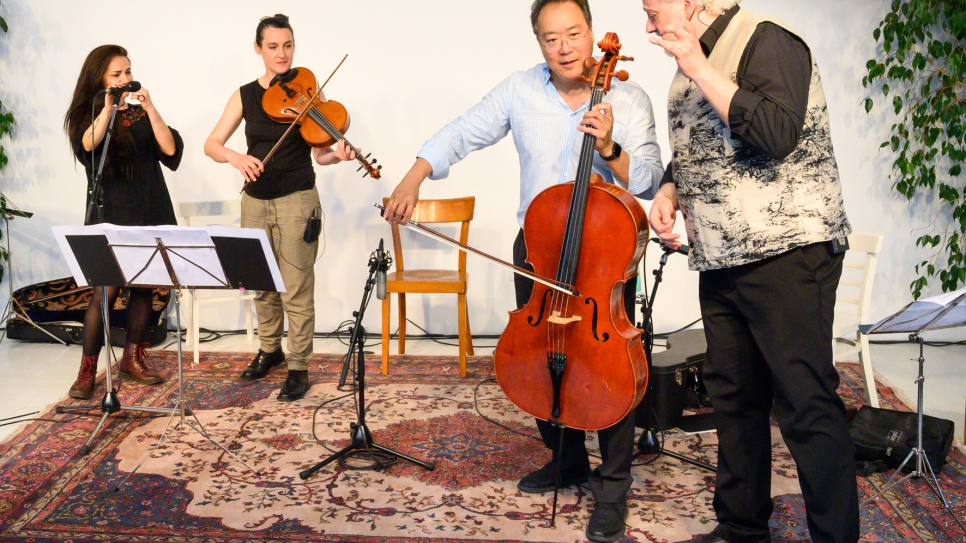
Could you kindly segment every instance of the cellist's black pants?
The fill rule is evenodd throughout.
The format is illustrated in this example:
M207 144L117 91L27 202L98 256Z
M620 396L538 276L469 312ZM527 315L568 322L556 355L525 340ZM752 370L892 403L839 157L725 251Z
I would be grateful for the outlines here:
M773 410L782 435L797 466L812 541L819 543L854 543L859 538L859 513L853 451L843 403L836 392L840 380L832 361L832 327L835 293L842 270L842 254L830 256L824 243L816 243L757 262L729 268L700 272L699 295L708 348L703 376L713 404L718 436L718 467L713 505L719 522L713 533L732 543L768 541L771 510L772 432L769 416Z
M634 438L635 426L633 410L615 425L597 432L603 462L591 473L589 482L596 502L625 502L632 482L631 469L635 443ZM554 460L562 460L563 471L588 469L589 465L585 432L581 430L564 429L562 458L557 458L557 450L560 440L560 428L538 418L537 425L545 445L552 451ZM517 306L521 307L529 301L533 288L533 280L515 274L514 279ZM514 243L513 258L515 265L534 271L526 262L527 253L521 229ZM633 281L627 283L624 293L625 307L629 317L633 320L636 285Z

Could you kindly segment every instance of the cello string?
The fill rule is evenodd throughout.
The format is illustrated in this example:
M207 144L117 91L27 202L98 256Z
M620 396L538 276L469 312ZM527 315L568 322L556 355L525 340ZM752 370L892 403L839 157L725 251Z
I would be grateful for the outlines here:
M562 272L570 285L575 283L582 234L585 221L587 204L589 200L589 184L590 176L593 170L593 156L596 138L592 135L586 134L583 140L577 174L573 193L570 217L568 217L567 231L565 235ZM599 105L603 98L603 89L595 87L592 91L589 110ZM559 297L559 311L562 317L569 317L570 296ZM563 352L565 340L565 330L560 325L557 340L558 352Z

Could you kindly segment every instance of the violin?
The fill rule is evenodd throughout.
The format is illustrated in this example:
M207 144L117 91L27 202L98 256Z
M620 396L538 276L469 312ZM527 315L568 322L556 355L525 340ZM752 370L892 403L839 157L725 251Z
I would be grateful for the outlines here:
M592 174L596 137L585 133L575 181L550 187L538 194L527 209L523 231L529 261L536 275L555 278L555 283L572 286L572 295L536 282L528 304L510 314L509 320L493 356L497 379L507 398L523 412L561 426L594 431L613 426L637 406L646 390L648 377L646 356L641 339L642 331L636 328L626 312L623 300L624 283L633 279L646 248L648 229L646 214L640 203L627 191ZM634 59L618 55L621 46L615 33L608 33L598 45L604 53L599 63L588 58L588 67L594 67L590 108L597 106L610 88L611 79L627 80L627 72L614 72L617 61Z
M342 140L348 148L355 152L356 159L361 165L357 171L367 170L363 177L368 175L376 179L381 177L381 165L376 166L377 159L369 160L371 153L364 156L344 136L350 125L350 119L347 111L343 105L333 100L322 101L319 97L321 89L313 73L306 68L293 68L286 73L275 76L262 97L262 107L269 117L276 122L297 125L302 136L311 147L328 147ZM266 163L289 132L287 130L262 162Z

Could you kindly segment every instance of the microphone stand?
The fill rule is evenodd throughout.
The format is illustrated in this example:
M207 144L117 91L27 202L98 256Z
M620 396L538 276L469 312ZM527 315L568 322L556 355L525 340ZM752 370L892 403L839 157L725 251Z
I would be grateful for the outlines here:
M373 286L376 282L376 274L389 268L388 256L383 252L379 257L377 252L371 256L369 262L369 272L359 310L352 313L355 319L351 332L351 338L342 373L340 387L344 383L353 351L355 349L358 363L358 372L356 377L358 394L357 413L357 421L350 424L351 438L350 444L311 467L299 473L301 479L306 480L331 462L341 459L354 451L378 452L408 461L430 471L434 470L435 466L432 462L425 462L385 447L374 442L370 431L365 422L366 407L365 402L365 365L364 348L366 332L362 325L365 310L371 298ZM365 469L376 469L377 466Z
M94 224L103 222L103 191L101 185L102 176L108 150L113 132L113 128L117 111L119 107L120 96L116 96L114 102L106 134L104 140L104 146L97 169L92 182L89 195L90 199L86 212L84 224ZM93 137L93 127L92 129L92 139Z
M650 404L651 391L646 391L643 399L645 415L642 435L638 442L638 450L635 457L647 454L663 454L712 472L716 472L716 467L701 461L665 449L659 441L653 426L654 422L652 418L653 410ZM653 329L652 312L657 290L663 279L663 270L669 255L679 251L660 243L663 250L658 269L653 271L655 278L650 297L644 300L642 307L644 338L644 344L649 376L652 371L651 365L654 335ZM649 383L648 388L652 387Z

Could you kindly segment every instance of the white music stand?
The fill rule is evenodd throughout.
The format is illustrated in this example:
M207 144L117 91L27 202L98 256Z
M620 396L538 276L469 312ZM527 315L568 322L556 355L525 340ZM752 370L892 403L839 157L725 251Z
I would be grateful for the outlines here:
M139 287L168 287L174 289L176 328L181 331L180 304L180 290L184 288L245 289L284 291L279 270L263 230L253 229L219 228L198 228L171 226L147 227L124 227L102 224L83 227L55 227L54 231L78 283L88 284L77 259L81 251L69 249L79 246L77 239L84 236L104 237L119 274L123 277L123 285ZM160 447L168 433L184 425L190 427L253 472L259 473L239 457L211 437L184 398L183 359L180 337L177 346L178 372L178 396L167 423L155 448ZM135 473L152 452L148 453L114 490ZM91 254L83 254L87 260L94 258ZM172 426L175 415L180 419Z
M865 334L909 333L909 340L919 344L919 355L918 359L919 371L916 381L918 390L917 411L917 443L887 482L885 486L863 502L864 505L876 499L889 490L912 478L923 478L927 485L940 500L945 508L960 527L966 530L962 522L956 517L944 495L923 447L924 353L924 341L921 334L925 331L957 327L966 325L966 287L957 291L917 301L909 304L896 313L871 326L860 326L861 332ZM901 472L915 456L915 468L908 474L900 478Z

